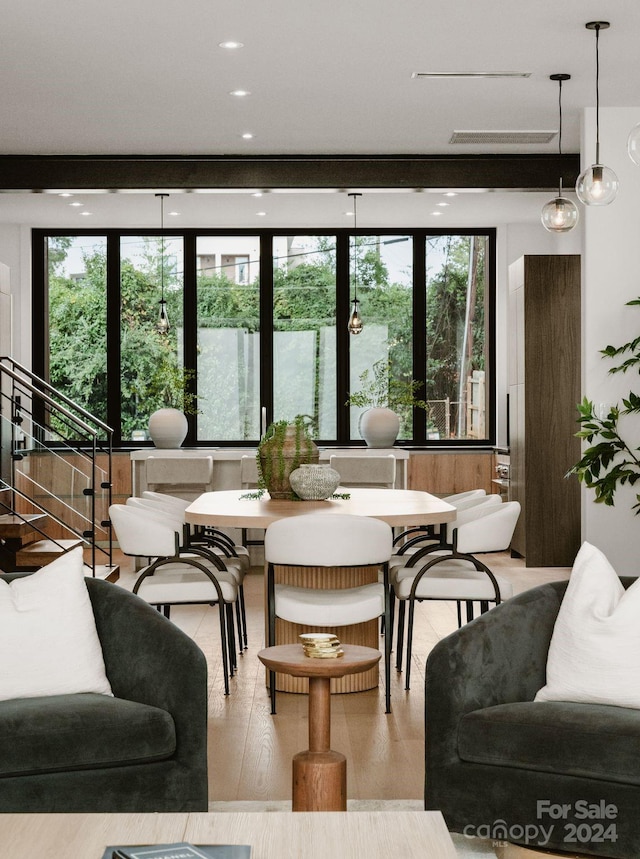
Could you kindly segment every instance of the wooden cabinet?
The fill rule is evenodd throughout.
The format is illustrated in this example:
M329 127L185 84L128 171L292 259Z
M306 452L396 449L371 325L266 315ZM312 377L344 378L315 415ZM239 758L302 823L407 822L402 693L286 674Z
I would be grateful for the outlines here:
M580 441L574 436L578 429L576 407L581 398L580 373L581 276L579 255L526 255L509 267L509 323L510 327L509 372L510 496L522 504L522 512L512 543L512 551L526 558L526 566L571 566L580 545L580 493L577 478L565 478L566 471L581 457Z
M409 463L409 477L408 488L425 491L439 495L446 495L478 488L484 489L488 494L497 491L492 482L494 475L494 456L492 451L475 452L471 451L449 452L442 451L420 453L412 452Z

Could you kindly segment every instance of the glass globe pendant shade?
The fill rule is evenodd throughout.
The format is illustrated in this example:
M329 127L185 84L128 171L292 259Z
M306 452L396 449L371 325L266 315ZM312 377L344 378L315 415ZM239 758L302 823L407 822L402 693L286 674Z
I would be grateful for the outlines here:
M168 334L170 328L169 321L166 309L166 301L162 298L159 302L160 308L158 321L156 325L156 328L159 334L164 335Z
M637 124L631 131L628 138L628 153L631 160L638 166L640 166L640 124Z
M574 203L570 200L561 196L559 196L548 202L543 208L541 214L541 220L543 225L548 231L560 233L567 232L573 229L578 222L579 216L578 210Z
M576 193L579 199L583 204L591 206L602 206L610 204L616 197L619 184L616 174L609 168L601 164L596 163L587 168L580 174L576 183Z
M352 301L352 308L348 323L348 330L350 334L356 335L362 332L363 326L359 311L359 303L358 299L354 297Z

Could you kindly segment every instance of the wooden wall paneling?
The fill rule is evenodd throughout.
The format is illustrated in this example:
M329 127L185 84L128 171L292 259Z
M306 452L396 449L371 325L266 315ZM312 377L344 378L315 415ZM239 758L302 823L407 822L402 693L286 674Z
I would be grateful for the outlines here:
M488 494L496 490L492 482L494 475L493 451L481 451L483 452L447 453L443 452L433 453L412 453L409 462L409 488L426 491L439 495L446 495L477 488L483 488Z
M580 545L580 493L577 478L565 479L566 471L580 458L580 441L574 436L578 428L576 406L580 399L580 296L581 286L579 255L529 255L524 257L524 284L511 292L511 298L523 304L518 310L523 322L514 333L519 339L518 354L523 356L523 372L518 368L517 392L511 387L512 410L511 433L512 497L523 504L523 511L512 547L525 557L527 566L571 566ZM518 277L518 269L509 273Z

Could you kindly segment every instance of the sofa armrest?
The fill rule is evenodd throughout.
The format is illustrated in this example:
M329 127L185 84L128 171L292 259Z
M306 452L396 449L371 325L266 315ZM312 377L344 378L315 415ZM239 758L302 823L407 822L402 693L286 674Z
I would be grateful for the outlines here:
M501 604L442 640L432 650L427 661L425 694L426 748L427 765L458 762L457 737L459 719L467 712L499 704L520 701L531 701L545 682L547 653L555 621L567 582L558 582L531 589Z
M121 698L158 707L171 713L176 727L177 747L176 758L194 765L194 760L206 764L207 706L207 668L205 656L192 639L139 597L114 584L87 577L86 581L93 608L98 633L102 646L107 675L115 695Z

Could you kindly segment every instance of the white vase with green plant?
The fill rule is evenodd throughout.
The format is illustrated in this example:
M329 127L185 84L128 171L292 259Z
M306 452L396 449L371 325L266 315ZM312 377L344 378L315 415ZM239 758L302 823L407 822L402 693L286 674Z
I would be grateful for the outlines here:
M194 377L193 371L184 369L176 366L164 374L161 387L152 395L166 405L156 410L150 415L148 427L149 434L156 448L163 449L178 449L184 441L188 428L187 414L195 414L199 412L196 406L197 396L191 391L191 383Z
M362 437L371 448L390 448L395 444L400 428L401 420L400 413L405 412L414 407L427 409L427 403L417 397L417 392L423 384L419 381L394 378L391 372L391 362L387 359L378 359L371 368L364 371L359 375L360 389L350 394L346 404L354 407L367 409L360 415L359 430Z

